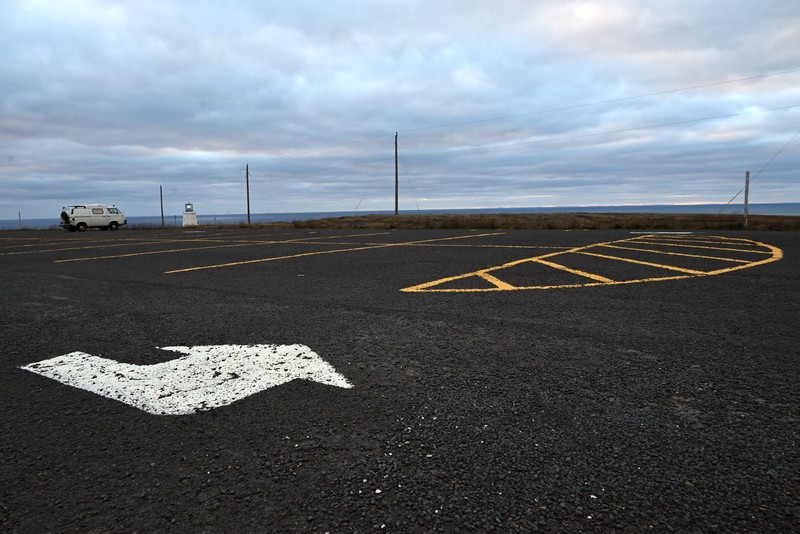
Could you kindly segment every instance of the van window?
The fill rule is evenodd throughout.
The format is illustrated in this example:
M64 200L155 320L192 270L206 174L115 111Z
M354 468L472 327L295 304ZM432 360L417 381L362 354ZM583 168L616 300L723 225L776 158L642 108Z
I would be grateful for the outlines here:
M118 209L113 207L109 208L108 207L108 212L112 214L118 214L120 213Z
M102 215L103 213L103 209L101 208L92 208L92 214L98 215Z

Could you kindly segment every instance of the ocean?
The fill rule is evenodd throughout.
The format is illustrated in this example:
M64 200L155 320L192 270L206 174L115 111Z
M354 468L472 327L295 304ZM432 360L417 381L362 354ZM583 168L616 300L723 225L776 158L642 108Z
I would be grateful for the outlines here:
M697 204L693 205L665 205L583 206L509 208L457 209L425 210L401 210L400 214L406 215L421 214L466 214L491 213L674 213L716 214L723 208L724 204ZM265 213L251 214L251 223L287 222L347 216L376 214L387 215L394 211L366 211L364 212L331 212ZM58 229L59 220L57 215L52 218L44 219L22 219L0 220L0 230L29 229ZM800 203L766 203L750 205L750 215L773 215L800 216ZM234 225L247 223L247 214L216 214L206 215L198 214L198 225ZM127 215L128 226L159 227L162 221L160 215L148 216ZM175 227L182 226L182 215L168 215L163 218L165 226ZM728 205L723 213L743 213L743 205Z

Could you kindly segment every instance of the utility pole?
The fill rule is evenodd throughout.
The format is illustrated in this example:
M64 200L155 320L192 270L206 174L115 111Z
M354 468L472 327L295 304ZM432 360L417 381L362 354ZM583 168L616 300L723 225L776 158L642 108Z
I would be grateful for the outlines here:
M163 186L161 185L159 186L160 190L160 196L161 216L161 228L163 229L165 226L164 217L163 196Z
M250 201L249 178L249 162L246 166L246 179L247 201L247 216L248 226L251 222L250 207Z
M398 215L399 211L399 183L398 160L398 134L396 131L395 140L395 215Z
M744 226L745 230L748 226L749 210L749 199L750 177L750 171L746 171L745 191L744 198Z

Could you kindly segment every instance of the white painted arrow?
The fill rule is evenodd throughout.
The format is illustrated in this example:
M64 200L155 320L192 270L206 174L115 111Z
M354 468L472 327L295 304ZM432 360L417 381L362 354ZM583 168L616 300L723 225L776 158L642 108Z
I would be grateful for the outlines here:
M304 379L345 388L353 388L352 384L306 345L222 345L161 347L187 355L174 360L154 365L135 365L122 363L81 352L75 352L23 366L27 370L78 388L120 401L153 414L164 415L190 414L227 405L248 396L295 379Z

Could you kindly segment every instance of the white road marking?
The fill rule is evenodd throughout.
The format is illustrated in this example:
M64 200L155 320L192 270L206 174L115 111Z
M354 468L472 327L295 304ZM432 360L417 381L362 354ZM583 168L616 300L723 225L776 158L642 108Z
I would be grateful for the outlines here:
M29 364L21 368L78 388L117 400L155 415L182 415L208 410L227 405L263 390L297 379L304 379L344 388L353 388L352 384L306 345L239 345L177 346L161 348L187 355L177 359L155 365L136 365L123 363L81 352L74 352L46 360Z

